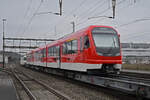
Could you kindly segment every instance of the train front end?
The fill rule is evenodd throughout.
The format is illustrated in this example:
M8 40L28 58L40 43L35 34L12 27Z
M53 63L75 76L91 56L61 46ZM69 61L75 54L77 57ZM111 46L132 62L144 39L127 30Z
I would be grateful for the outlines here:
M91 28L91 41L92 39L93 48L95 48L93 52L96 52L94 53L95 58L95 62L100 64L101 66L101 70L108 73L119 73L121 69L122 60L121 59L121 54L120 39L120 35L117 33L118 32L111 27L107 27L109 26L105 27L104 26L102 27L95 27Z

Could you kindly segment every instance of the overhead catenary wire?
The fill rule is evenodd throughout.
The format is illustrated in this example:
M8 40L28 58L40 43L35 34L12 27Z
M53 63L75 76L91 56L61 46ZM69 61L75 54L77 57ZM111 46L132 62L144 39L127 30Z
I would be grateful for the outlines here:
M104 0L99 0L99 1L92 4L91 3L91 7L86 7L88 8L84 10L86 11L80 12L81 13L77 15L81 17L83 17L88 15L86 14L91 14L96 11L98 7L101 7L108 1ZM82 16L82 15L83 15L84 16Z
M94 2L95 6L93 7L93 5L90 8L88 8L84 12L80 12L81 13L80 16L79 16L82 21L82 17L84 17L84 20L82 22L76 24L77 27L78 25L82 24L82 23L87 21L87 18L90 15L92 15L98 7L102 7L106 3L106 0L104 0L104 2L101 1L96 2L96 4ZM88 14L86 14L88 12ZM82 14L83 16L81 16ZM89 12L91 12L89 13ZM101 2L101 3L100 2ZM80 20L79 21L80 21Z
M74 13L80 8L88 1L86 0L82 0L84 1L81 1L79 5L74 9L73 9L63 18L55 24L55 25L59 23L62 19L67 19L67 17L68 17Z
M76 25L79 25L82 24L82 23L87 21L87 17L89 17L89 15L92 15L95 11L94 11L95 9L99 7L102 7L104 5L104 3L106 3L106 0L104 2L101 3L99 3L101 0L97 2L97 4L96 5L98 5L98 6L94 6L94 7L92 6L93 8L90 7L90 11L91 11L91 13L90 14L86 14L87 16L86 17L84 13L86 13L89 12L89 8L87 7L87 9L84 12L80 12L81 13L81 15L77 17L80 17L81 20L83 19L81 18L82 16L81 15L84 15L85 17L84 17L84 20L82 22L78 23ZM110 6L108 6L109 7L101 12L101 14L107 12L110 9L111 9ZM125 1L125 0L120 1L118 4L121 4L122 3L122 1ZM81 8L81 6L78 9L80 9ZM77 10L77 8L74 11ZM65 19L67 16L64 18ZM94 10L93 8L95 8ZM85 1L82 1L85 2ZM110 3L108 2L108 3ZM95 7L97 7L95 8ZM92 4L92 3L91 3ZM95 4L95 3L94 3ZM83 4L82 4L83 5ZM102 5L103 4L103 5ZM92 12L93 11L93 12ZM74 12L75 13L75 12ZM80 21L80 20L79 20ZM58 23L57 24L58 24ZM55 25L56 26L56 25Z
M84 22L88 21L87 20L86 18L90 15L91 15L95 12L98 7L100 8L108 1L104 0L104 2L103 2L100 0L98 2L94 2L91 7L88 8L82 12L81 11L79 15L78 13L79 18L82 20L82 18L86 19L81 22L83 23ZM77 23L76 26L79 26L77 25L82 24L80 23ZM93 6L94 6L94 7L93 8ZM82 17L82 15L83 15L83 16Z
M64 23L62 21L65 19L69 18L71 16L73 15L71 14L75 15L73 13L77 12L81 7L82 9L82 6L89 0L84 0L80 2L78 6L77 6L68 13L64 16L66 17L63 17L59 20L56 22L55 26L60 23ZM52 26L51 28L48 30L52 30ZM49 32L50 31L46 32L45 33L45 34ZM53 24L54 24L53 22L50 26ZM80 13L81 13L81 12L80 11Z
M94 11L90 13L90 16L94 12L95 9L96 9L97 7L100 7L103 6L105 2L106 3L107 0L104 0L104 2L101 1L101 0L98 1L96 5L100 4L99 6L97 6L97 7L95 6L94 7L93 6L89 8L87 7L87 9L84 12L80 12L82 14L79 16L79 14L78 15L79 17L83 17L81 15L85 15L85 13L88 13L89 12L89 10L93 9L92 11ZM107 10L111 9L109 5L107 9L102 11L103 11L97 14L102 14L103 12L106 12ZM121 1L119 1L116 5L119 5L125 1L127 0L121 0ZM102 2L103 5L101 5L101 3L98 2ZM87 14L87 17L89 14ZM95 8L95 9L92 8ZM109 2L108 3L109 4ZM81 8L81 7L80 7ZM96 8L95 7L96 7ZM79 9L79 8L78 9ZM76 9L77 10L77 9Z
M26 18L29 11L30 11L32 2L34 0L30 0L27 6L27 10L26 8L23 18L22 23L20 23L18 28L16 32L14 33L19 33L19 32L21 29L22 25L26 24L25 23L25 18Z
M79 5L79 6L72 10L70 13L74 13L72 12L79 10L77 9L83 7L81 6L85 4L84 3L88 0L83 0ZM28 24L26 29L25 29L23 33L25 33L25 32L28 28L31 23L31 22L33 19L35 15L33 15L30 20ZM65 18L68 17L67 15ZM63 17L63 19L64 19L64 18Z
M76 11L80 9L78 8L81 8L87 1L88 0L84 0L78 5L80 6L78 6L74 9L70 11L71 12L67 14L70 15L74 13Z
M82 7L86 2L87 4L87 0L82 0L84 1L80 1L82 2L78 5L80 6L78 6L74 9L69 12L66 16L56 23L55 26L60 23L60 21L62 21L64 19L68 19L66 18L70 17L71 14L75 14L75 12L77 12L81 7L82 9ZM80 13L82 13L81 11ZM93 2L93 1L92 0L92 2ZM62 22L62 23L63 23L64 22ZM51 29L52 29L52 28L51 27ZM47 32L46 31L46 33L47 33Z
M31 6L33 0L30 0L30 1L25 12L24 17L25 18L30 10Z
M133 24L139 22L150 20L150 16L149 18L145 18L137 19L127 23L119 25L118 27L121 27Z
M145 36L146 35L149 39L148 35L150 35L150 32L142 32L140 33L129 33L128 36L130 37L126 37L123 39L128 40L134 39L137 38L135 39L140 38L140 40L142 36ZM132 36L131 35L131 34L136 34Z
M26 27L25 28L22 33L23 34L27 31L34 18L36 15L36 14L39 10L44 0L41 0L40 3L35 11L29 20Z
M87 16L84 16L86 17L84 19L79 20L79 23L76 24L76 27L78 27L82 25L83 24L89 20L85 19L90 15L91 15L95 12L92 12L92 14L90 13L91 14L87 14ZM109 4L107 9L106 9L99 13L95 14L95 15L99 14L103 14L111 9L110 4L111 0L109 0L109 3L107 4ZM116 6L117 6L125 2L126 1L128 0L121 0L117 2ZM84 12L79 12L82 14ZM103 20L105 19L102 19L99 21ZM93 9L95 6L92 8ZM81 17L83 16L78 16ZM88 10L87 12L89 12ZM66 17L68 17L67 15ZM77 9L76 8L76 10L77 10ZM75 12L74 11L74 13L75 13ZM55 26L56 26L56 25L55 24Z
M88 18L86 18L81 22L76 24L76 26L81 25L85 22L88 21ZM100 13L102 14L108 11L110 9L108 8L107 8Z
M104 2L100 3L96 2L98 3L92 8L87 9L87 11L85 11L85 14L81 14L84 16L80 16L81 21L82 19L85 19L81 22L76 24L78 25L77 26L87 21L88 21L89 14L90 16L93 15L97 10L98 9L99 9L104 6L105 3L107 3L106 0ZM108 6L108 8L109 8L109 7ZM87 12L89 13L86 13ZM79 21L80 21L80 20L79 19Z
M71 16L78 16L78 17L80 16L76 13L81 9L82 9L84 4L87 3L87 2L89 0L84 0L78 5L80 6L78 6L74 9L69 12L71 13L68 13L66 17L62 19L66 19ZM92 3L91 2L88 2L89 3L91 4L94 2L92 0ZM83 12L82 11L78 12L82 14ZM88 7L87 6L87 8L88 8ZM58 24L58 23L57 22L57 24Z
M96 14L94 16L102 14L102 13L107 11L111 9L111 7L109 5L108 8L104 10L103 11ZM127 0L122 0L118 2L117 2L116 6L118 6L126 1Z
M80 25L88 20L85 18L89 16L89 14L87 14L87 16L83 19L81 19L81 23L77 23L76 25ZM76 9L71 10L74 12L71 12L71 14L75 12L74 11L79 11L81 9L78 9L82 7L80 6L85 5L81 3L79 6L80 7L78 8L76 6ZM103 14L103 12L105 13L106 12L110 9L109 8L111 9L109 5L108 9L105 10L107 11L103 10L105 11L100 12ZM120 4L124 2L124 1L128 1L126 0L122 0L117 3ZM61 19L67 18L70 16L66 16L63 18ZM85 4L86 0L84 0L80 2L84 2ZM93 9L95 6L92 8ZM82 14L81 11L80 13ZM54 24L53 22L52 24ZM87 8L88 8L88 7L87 6ZM68 12L68 14L69 14L69 13ZM85 21L84 22L84 20L85 20ZM60 23L60 22L59 21L59 23ZM54 28L54 27L53 26L53 28Z
M99 15L99 16L108 11L111 9L109 5L106 9L94 15L94 16ZM84 19L82 22L76 24L76 26L80 27L78 26L84 24L84 22L88 21L89 20L85 18ZM117 2L116 6L118 6L126 1L127 0L122 0L118 2ZM103 19L102 18L102 20L103 20Z
M83 19L85 20L80 19L83 20L75 25L78 27L80 27L77 25L81 25L85 22L88 21L86 17L90 16L89 15L88 13L87 16ZM111 9L109 5L108 8L97 14L100 14L101 12L101 14L106 12ZM122 0L120 1L115 5L119 5L125 1L127 0ZM82 13L81 11L80 13ZM80 15L79 17L81 17ZM90 13L90 15L91 15L91 14ZM80 21L80 20L79 19L79 21Z
M136 33L131 33L122 35L124 36L128 36L124 38L126 40L137 39L137 38L141 39L141 37L147 35L148 39L149 38L148 34L149 36L150 34L149 35L150 32L139 32L141 33L138 32ZM119 28L126 26L134 24L140 22L146 21L150 21L150 18L140 18L142 19L137 19L133 21L129 22L125 24L123 24L117 27L121 27Z

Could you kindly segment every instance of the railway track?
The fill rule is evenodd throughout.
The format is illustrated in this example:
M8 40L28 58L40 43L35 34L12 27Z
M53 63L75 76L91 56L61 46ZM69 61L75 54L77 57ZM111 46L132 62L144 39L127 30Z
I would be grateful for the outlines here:
M114 95L115 92L116 94L119 94L126 98L126 99L128 99L128 100L137 100L137 98L142 98L143 95L145 95L145 94L143 94L143 91L139 91L139 90L137 91L137 97L135 96L132 98L132 95L129 96L129 94L133 94L134 95L135 90L134 90L134 83L135 85L139 85L139 84L137 84L136 80L135 82L130 78L131 80L129 80L129 78L128 78L128 81L127 78L126 79L122 77L121 76L119 77L119 76L117 77L116 75L115 77L100 77L100 76L95 76L94 77L89 75L87 76L86 75L84 76L84 75L80 75L79 77L81 76L82 78L79 78L77 80L79 80L78 82L90 83L90 84L93 84L94 86L101 86L97 88L101 88L104 87L105 89L104 91L107 90L107 91L113 91L114 93L111 93L112 94ZM118 90L121 91L121 93L118 93L118 91L115 91L115 90ZM125 87L121 87L121 86L125 86ZM127 95L130 97L128 98ZM127 91L130 91L130 92L127 92ZM129 99L129 98L132 98L132 99ZM140 100L143 100L143 99L140 99ZM85 79L87 79L86 81ZM137 86L135 86L136 88ZM124 94L126 94L126 96ZM140 95L139 97L138 95ZM103 82L105 82L103 83ZM109 90L109 89L111 89ZM128 90L126 91L126 90ZM130 93L128 94L128 93ZM118 96L120 98L120 97ZM82 79L83 78L83 79ZM75 80L74 80L75 81ZM131 86L131 87L130 87ZM141 89L141 88L140 88ZM109 94L110 94L110 93ZM124 99L123 99L124 100ZM145 99L144 99L145 100ZM147 100L147 99L146 100Z
M118 75L114 74L109 74L109 76L107 77L118 79L129 81L135 81L133 82L143 83L150 84L150 78L141 77L142 76L139 75L132 75L125 73L127 74L122 74ZM141 76L139 77L137 76Z
M150 79L150 74L146 73L142 73L134 72L123 71L122 70L120 74L125 76L134 77L141 78Z
M118 94L114 94L107 92L109 90L103 89L99 89L96 87L83 83L73 80L72 80L65 78L65 79L62 77L57 76L48 74L46 73L42 73L38 71L32 70L27 68L21 67L17 68L17 71L22 71L28 75L34 77L36 79L41 81L46 84L51 86L59 91L63 92L64 94L68 95L70 95L68 96L72 98L69 100L120 100L118 96L116 95ZM20 100L31 100L29 99L23 99L25 98L21 99L23 98L19 99ZM20 95L25 95L26 94L28 96L25 92ZM11 72L7 70L5 71L9 72L11 75ZM133 99L127 99L130 100L135 100ZM124 97L128 98L127 96ZM56 99L51 99L54 100ZM27 80L26 78L25 80ZM24 97L26 96L22 96ZM18 84L17 85L18 87Z
M26 75L26 74L22 72L18 72L15 70L9 71L11 70L2 70L1 68L1 70L10 74L14 76L19 82L20 83L24 90L27 94L30 100L72 100L69 97L62 93L48 86L42 82L31 77L32 76ZM23 98L23 99L27 100L24 98Z
M107 89L110 89L119 91L124 93L127 94L133 95L141 100L148 98L150 98L150 81L149 79L139 78L128 76L123 76L122 74L118 75L115 75L111 74L113 75L103 76L98 76L90 75L83 73L76 73L75 77L72 77L71 75L69 72L68 74L70 74L70 75L68 75L68 78L72 78L75 80L87 83L98 86L103 87ZM54 70L53 69L49 70L53 73L51 74L57 74L53 71L50 70Z
M137 77L129 76L121 75L123 74L117 75L110 75L106 77L99 76L95 76L78 74L77 73L76 80L78 80L82 82L89 83L94 85L101 86L105 88L105 86L108 90L108 88L113 89L110 91L117 90L122 91L123 93L123 91L128 94L128 93L130 94L137 95L139 99L144 97L149 98L150 87L149 83L150 85L150 80L148 79L138 77L137 79ZM29 74L24 76L28 78L29 79L23 79L27 81L31 80L35 80L32 78L33 77L35 78L36 75L32 75L29 73L31 72L26 71L24 72ZM20 73L21 71L20 70L17 71L20 71L15 73L19 73L19 75L20 76L20 74L23 74L25 73ZM34 83L42 83L37 81ZM21 76L22 77L24 75L22 75ZM37 79L40 80L40 79L41 78ZM45 80L44 83L46 83ZM31 77L29 76L31 76L33 76ZM47 77L46 79L48 79ZM57 90L59 90L58 88ZM129 98L128 100L130 100ZM134 100L133 98L132 100Z

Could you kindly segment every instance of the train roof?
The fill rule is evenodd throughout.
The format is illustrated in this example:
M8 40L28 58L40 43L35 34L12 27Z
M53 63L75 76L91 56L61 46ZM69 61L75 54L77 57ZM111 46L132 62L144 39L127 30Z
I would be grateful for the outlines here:
M68 39L70 39L70 37L74 37L74 38L80 35L85 34L85 32L87 32L91 30L92 28L97 27L102 27L111 28L115 30L114 28L110 26L98 25L91 25L89 26L84 28L77 31L73 33L67 34L60 38L55 41L53 41L45 46L42 46L31 51L28 53L31 53L33 51L33 52L38 51L46 47L48 47L58 44L67 40Z
M90 31L93 27L104 27L111 28L115 30L114 28L110 26L98 25L91 25L89 26L84 28L79 30L80 31L77 31L73 33L67 34L64 36L58 39L63 39L71 36L75 34L79 34L86 31Z
M87 34L85 33L92 30L90 29L93 29L95 27L102 27L111 28L115 30L116 31L112 26L96 25L91 25L89 26L84 28L79 30L80 31L77 31L73 33L67 34L64 36L55 41L54 41L46 46L49 46L47 47L52 46L65 41L69 39L70 41L71 39L69 38L71 38L73 39L72 40L79 36L83 35L81 34ZM74 38L72 38L72 37L73 37Z
M102 27L111 28L115 30L114 28L110 26L98 25L91 25L89 26L84 28L79 30L80 31L73 32L75 33L68 34L64 36L61 38L58 39L61 41L62 41L66 40L71 37L75 37L79 35L86 34L85 32L91 31L91 29L93 29L95 27Z

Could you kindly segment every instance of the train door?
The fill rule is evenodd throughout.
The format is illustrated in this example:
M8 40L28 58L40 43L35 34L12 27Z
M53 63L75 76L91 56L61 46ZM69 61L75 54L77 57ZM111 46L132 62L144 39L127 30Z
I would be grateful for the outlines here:
M82 59L86 60L89 54L88 49L90 45L88 35L84 36L84 41L83 52L83 56L84 58Z
M56 58L57 68L61 68L61 62L60 53L61 55L60 50L60 46L58 46L56 47L57 51L57 57Z
M84 38L80 37L80 61L83 61L84 57L83 59L83 39Z

